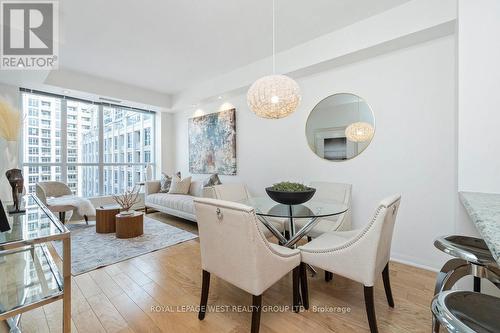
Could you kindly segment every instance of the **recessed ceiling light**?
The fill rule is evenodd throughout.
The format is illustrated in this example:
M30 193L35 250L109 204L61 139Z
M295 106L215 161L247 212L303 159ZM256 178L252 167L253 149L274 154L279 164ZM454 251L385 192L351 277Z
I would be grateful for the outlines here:
M218 96L219 101L221 98L222 100L222 96Z
M63 90L63 93L66 94L70 93L70 91L68 90Z

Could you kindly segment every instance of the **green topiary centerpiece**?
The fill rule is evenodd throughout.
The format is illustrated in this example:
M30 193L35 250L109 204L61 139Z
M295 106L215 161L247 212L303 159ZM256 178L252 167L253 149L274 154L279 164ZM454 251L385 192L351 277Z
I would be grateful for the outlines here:
M307 191L311 188L299 183L295 183L286 181L284 182L277 183L270 187L271 189L275 191L288 192L300 192Z
M270 198L279 203L287 205L298 205L308 201L312 198L316 190L300 183L286 182L280 182L266 188L266 191Z

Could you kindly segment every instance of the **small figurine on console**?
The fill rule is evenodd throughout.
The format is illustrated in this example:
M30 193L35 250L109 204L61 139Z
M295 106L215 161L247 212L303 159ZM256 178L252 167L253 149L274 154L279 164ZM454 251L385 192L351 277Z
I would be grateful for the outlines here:
M9 214L23 213L25 210L21 208L21 201L20 199L23 193L24 185L24 180L22 174L22 170L18 169L11 169L6 171L6 176L12 188L12 194L14 205L11 207L9 207Z

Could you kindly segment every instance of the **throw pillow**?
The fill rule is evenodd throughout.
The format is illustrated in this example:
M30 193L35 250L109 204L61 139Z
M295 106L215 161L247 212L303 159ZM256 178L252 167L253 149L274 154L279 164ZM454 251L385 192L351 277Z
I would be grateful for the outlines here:
M188 194L190 188L191 182L191 177L188 177L181 180L181 178L175 177L172 180L169 192L167 193L172 194Z
M215 174L213 174L204 182L203 187L209 187L222 184L222 183L216 172Z
M181 178L181 174L182 173L178 172L173 176L168 176L167 174L163 173L162 174L160 182L160 193L168 193L170 189L172 181L173 178L175 177L180 179Z

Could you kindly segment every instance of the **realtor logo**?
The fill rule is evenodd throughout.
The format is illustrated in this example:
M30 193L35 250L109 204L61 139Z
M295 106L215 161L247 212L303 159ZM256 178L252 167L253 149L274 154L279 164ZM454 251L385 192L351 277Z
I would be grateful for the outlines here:
M20 1L0 1L1 7L1 12L0 16L2 29L1 34L1 40L0 69L56 69L58 64L58 56L57 52L58 48L57 40L58 32L58 2L54 1L42 1L38 2Z

